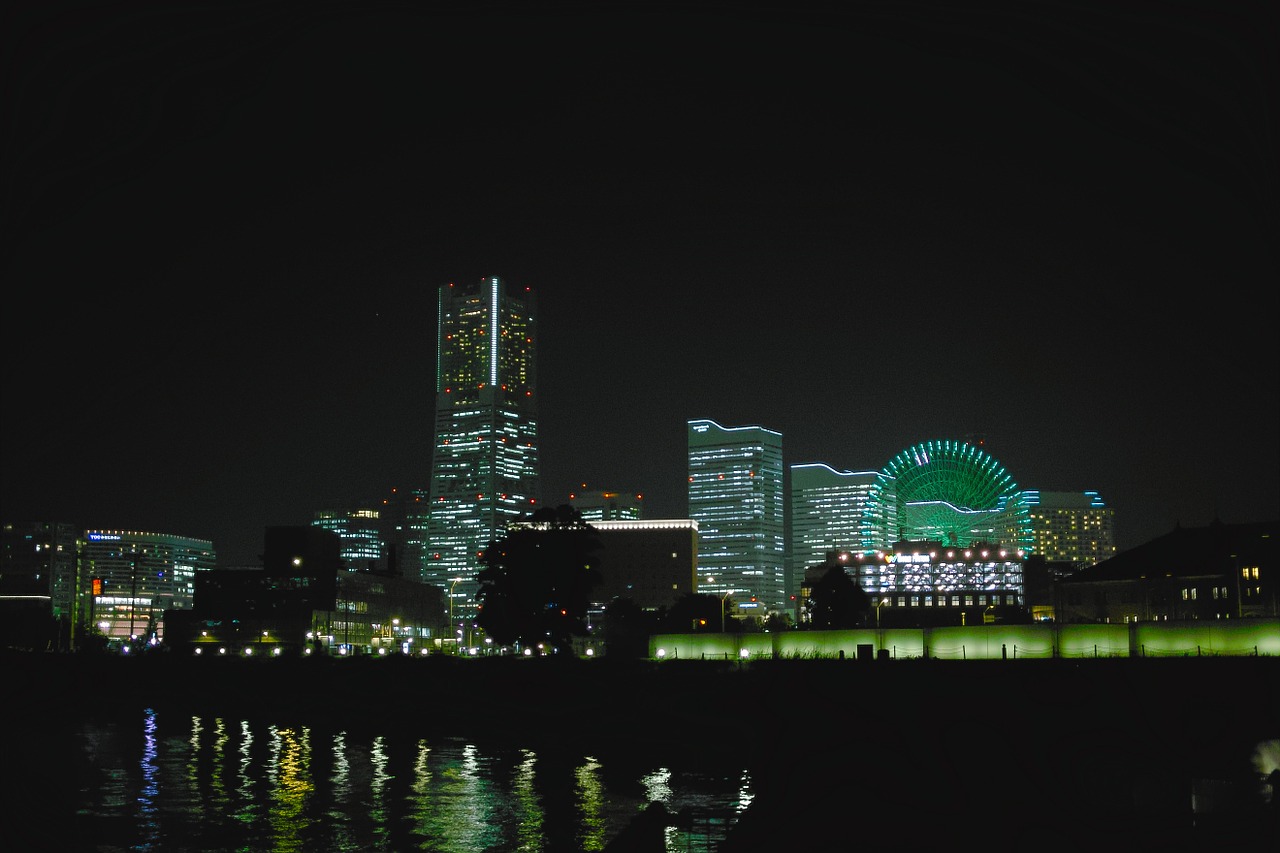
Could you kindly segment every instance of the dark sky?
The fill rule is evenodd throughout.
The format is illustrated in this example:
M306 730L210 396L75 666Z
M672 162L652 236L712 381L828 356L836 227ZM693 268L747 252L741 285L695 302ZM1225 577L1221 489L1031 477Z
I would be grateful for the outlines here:
M94 3L48 2L5 13L3 516L208 537L227 564L256 562L266 525L310 523L314 510L427 482L430 458L436 287L495 274L540 293L539 377L545 503L563 503L576 484L644 493L650 517L685 516L686 420L762 425L783 432L785 461L872 471L919 442L978 434L1022 488L1098 492L1115 508L1121 549L1185 526L1280 518L1276 261L1276 25L1264 3L942 3L744 4Z

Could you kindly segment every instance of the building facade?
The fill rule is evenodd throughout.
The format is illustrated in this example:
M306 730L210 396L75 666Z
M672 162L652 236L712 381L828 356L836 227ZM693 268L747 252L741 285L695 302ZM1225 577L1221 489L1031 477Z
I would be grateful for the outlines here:
M121 530L87 530L85 536L81 574L82 589L88 595L90 624L112 641L119 643L158 641L164 637L164 613L192 609L197 574L216 568L216 555L211 541L175 535Z
M593 592L592 615L601 614L612 600L630 598L641 609L652 611L674 607L681 598L697 592L698 524L690 519L653 520L600 520L587 522L597 533L600 544L599 563L602 581Z
M0 623L0 636L6 646L29 649L66 651L74 649L85 618L87 595L80 591L79 577L82 540L78 529L71 523L59 522L22 521L4 523L0 528Z
M495 276L467 285L448 284L439 288L436 345L435 419L431 474L426 511L410 520L411 535L420 542L423 557L419 580L448 590L454 611L469 621L474 615L483 551L503 536L506 524L538 509L540 499L536 356L537 303L530 288L513 288Z
M1180 528L1067 577L1055 585L1055 614L1058 622L1122 623L1185 620L1223 620L1279 616L1277 579L1280 575L1280 522L1228 524L1217 521L1204 528Z
M784 471L781 433L758 426L726 427L708 419L688 420L688 485L689 517L698 523L698 591L721 596L732 595L739 616L764 618L770 613L791 613L786 581Z
M800 622L804 620L812 586L830 566L840 565L869 597L868 624L874 627L917 627L1030 621L1025 602L1025 565L1027 554L982 542L959 548L937 542L901 540L890 551L856 552L836 549L827 553L823 562L807 569L798 593Z
M584 521L631 521L643 519L643 495L635 493L627 493L605 490L594 491L579 491L570 495L569 504L579 512Z
M421 581L425 549L425 542L421 534L426 530L419 520L424 519L429 502L429 494L426 488L403 488L393 487L378 505L384 539L387 569L393 573L417 581Z
M1114 557L1117 552L1115 541L1115 511L1104 502L1096 491L1071 492L1030 490L1024 492L1030 515L1034 540L1033 551L1051 562L1068 562L1078 569L1083 569Z
M954 624L961 625L1029 619L1024 606L1024 565L1026 552L996 543L972 542L962 548L938 542L905 540L895 543L892 552L859 562L860 583L870 596L880 624L921 626Z
M790 465L790 562L788 582L789 595L798 595L807 568L825 563L831 551L860 552L865 541L872 537L866 511L870 496L877 482L877 471L860 472L838 471L823 463Z
M302 656L318 653L345 656L401 654L414 656L459 650L446 640L442 590L378 569L348 570L341 555L342 542L337 533L313 526L267 528L263 568L216 569L198 574L193 608L168 615L165 645L176 653L207 657Z
M311 526L335 532L341 540L340 556L347 571L388 571L384 523L381 508L363 507L317 510Z

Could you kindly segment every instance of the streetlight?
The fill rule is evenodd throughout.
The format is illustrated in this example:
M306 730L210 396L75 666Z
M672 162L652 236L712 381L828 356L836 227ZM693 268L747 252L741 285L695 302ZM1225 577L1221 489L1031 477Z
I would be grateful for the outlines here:
M725 633L725 602L727 598L734 590L728 588L723 594L719 595L720 599L720 633ZM707 576L705 580L709 583L715 583L715 576Z

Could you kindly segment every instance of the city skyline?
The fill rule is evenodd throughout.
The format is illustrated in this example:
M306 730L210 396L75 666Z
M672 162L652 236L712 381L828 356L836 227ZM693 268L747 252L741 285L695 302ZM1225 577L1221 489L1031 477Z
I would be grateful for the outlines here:
M681 517L687 512L685 422L701 418L781 432L785 466L820 463L842 471L876 470L916 443L977 436L1024 490L1097 491L1114 510L1122 551L1181 526L1280 518L1275 267L1275 176L1262 7L1239 6L1232 17L1202 8L1019 5L962 12L937 3L896 10L855 2L842 12L597 10L569 3L538 14L500 5L446 13L379 4L300 11L259 4L177 10L155 3L90 14L90 4L57 1L14 17L17 56L5 201L6 385L0 516L211 539L225 564L256 563L266 526L312 523L314 512L429 483L436 289L493 275L539 293L539 429L543 504L558 505L580 488L644 494L645 517Z

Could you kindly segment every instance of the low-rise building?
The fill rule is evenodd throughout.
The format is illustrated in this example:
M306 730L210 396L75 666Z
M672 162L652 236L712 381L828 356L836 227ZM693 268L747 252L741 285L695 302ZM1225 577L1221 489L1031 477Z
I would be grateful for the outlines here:
M1176 527L1173 531L1061 580L1054 589L1056 620L1068 622L1135 622L1177 620L1230 619L1277 615L1277 556L1280 539L1280 521L1229 525L1217 520L1205 527L1193 528Z

